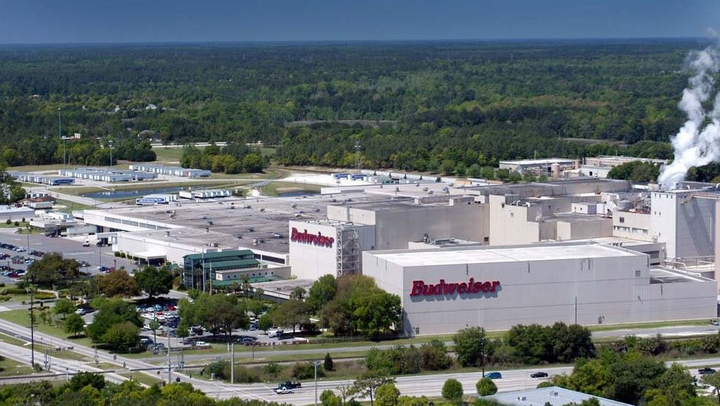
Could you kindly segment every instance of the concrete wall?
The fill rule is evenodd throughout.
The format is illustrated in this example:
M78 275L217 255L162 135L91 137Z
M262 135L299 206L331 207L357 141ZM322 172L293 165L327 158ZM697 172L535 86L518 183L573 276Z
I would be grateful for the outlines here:
M627 212L625 211L615 211L613 214L612 225L613 223L613 236L618 237L627 238L644 241L652 241L653 237L651 230L651 214Z
M490 245L500 245L523 244L535 243L540 241L540 228L539 223L527 221L530 216L533 220L540 213L539 208L528 207L524 206L515 206L507 204L505 196L489 195L490 239Z
M600 217L593 219L586 219L574 221L557 221L557 241L563 241L607 237L611 237L613 234L612 220L610 219Z
M693 191L672 193L660 192L654 192L650 195L652 199L651 218L652 235L659 240L667 243L667 258L686 258L715 256L715 199L700 197L692 197Z
M223 281L238 281L238 283L242 284L244 277L247 276L251 278L256 277L279 277L283 279L289 279L291 275L291 266L283 266L279 267L272 267L222 271L215 272L216 280Z
M589 259L559 259L528 262L516 261L499 263L459 264L436 266L401 266L369 253L365 253L363 273L375 278L380 287L401 297L404 311L403 329L409 335L449 334L469 326L481 326L489 330L505 330L517 324L538 323L548 325L560 321L586 325L611 324L686 319L708 319L716 316L716 287L713 281L661 284L650 284L647 255L639 254ZM422 280L433 285L443 278L447 283L466 282L471 278L477 281L500 281L500 288L494 293L435 296L410 296L414 280Z
M441 205L433 206L416 206L406 211L380 211L375 213L376 219L375 250L396 249L405 249L409 241L421 241L426 234L430 239L447 238L451 237L471 241L484 242L489 236L489 209L487 205L471 203L452 206Z
M116 240L112 250L133 254L147 252L151 252L155 255L165 255L167 261L182 265L184 262L184 256L197 253L201 253L204 249L188 245L168 242L166 241L151 239L129 233L117 233ZM208 249L204 252L211 252L217 250Z

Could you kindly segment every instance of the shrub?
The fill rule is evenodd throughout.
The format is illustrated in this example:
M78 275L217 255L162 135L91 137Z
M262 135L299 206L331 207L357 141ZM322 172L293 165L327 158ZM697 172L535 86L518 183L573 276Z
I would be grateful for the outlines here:
M206 373L211 375L214 374L215 379L222 379L222 380L230 378L229 370L230 362L226 360L220 360L209 364L206 368ZM226 378L225 373L228 373Z
M315 368L312 363L308 362L298 362L293 365L292 373L294 378L299 380L308 379L314 378ZM324 377L325 375L323 369L319 368L317 371L317 377Z
M242 366L235 366L235 383L255 383L260 382L260 378L257 373L250 369L246 367ZM229 364L227 373L229 374Z
M14 224L14 226L18 227L20 224L18 221L15 221ZM20 231L22 231L21 229Z
M282 367L278 364L274 362L264 365L263 369L266 374L276 377L279 375L282 370Z
M36 300L47 300L54 299L56 298L54 294L53 293L45 292L39 292L34 295Z
M7 301L11 299L11 297L6 295L2 295L1 297L0 295L0 301Z
M478 395L482 396L486 396L493 395L497 393L498 389L495 383L489 378L483 377L477 382L476 387Z
M442 391L442 397L449 401L455 403L459 403L462 399L463 395L463 391L462 384L458 380L454 379L448 379L443 386Z
M12 222L9 218L8 220L7 218L6 223L8 225L12 224Z
M329 353L327 353L324 359L323 368L324 370L328 371L332 371L334 367L334 363Z

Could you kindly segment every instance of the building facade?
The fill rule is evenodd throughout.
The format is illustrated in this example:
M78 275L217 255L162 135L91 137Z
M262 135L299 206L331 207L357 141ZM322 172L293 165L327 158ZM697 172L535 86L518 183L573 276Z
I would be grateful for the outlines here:
M584 325L615 324L690 319L709 319L717 316L716 281L663 270L650 269L648 255L622 248L590 243L557 243L526 246L449 248L444 249L364 252L363 274L374 278L380 288L401 297L403 309L403 331L409 336L453 333L468 326L481 326L489 330L506 330L517 324L552 324L559 321Z

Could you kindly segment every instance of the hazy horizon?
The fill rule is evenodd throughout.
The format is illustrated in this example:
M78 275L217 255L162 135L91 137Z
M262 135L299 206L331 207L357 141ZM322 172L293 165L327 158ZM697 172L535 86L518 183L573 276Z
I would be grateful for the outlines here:
M315 42L478 41L605 39L689 39L705 37L720 28L720 0L690 0L681 2L670 0L606 0L602 2L580 2L568 0L457 0L452 2L395 0L350 0L341 2L326 0L299 2L292 0L201 1L178 0L161 0L150 2L131 0L121 2L77 0L30 0L21 2L0 0L3 12L0 16L0 45L222 43Z

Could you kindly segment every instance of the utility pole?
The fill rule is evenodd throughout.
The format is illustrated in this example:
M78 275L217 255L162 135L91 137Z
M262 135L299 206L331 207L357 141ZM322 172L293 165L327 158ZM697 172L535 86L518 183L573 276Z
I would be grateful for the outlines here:
M202 276L202 292L205 292L206 286L206 276L205 269L204 252L202 252L201 255Z
M167 383L170 384L171 382L171 351L170 336L168 333L167 337L168 343L167 360L168 366L167 364L168 371L168 375L167 379L168 379Z
M35 364L34 359L35 359L34 354L34 311L33 307L34 303L34 292L32 289L30 292L30 318L31 340L31 367L35 368L34 367Z
M232 350L231 357L231 368L230 366L231 372L231 384L234 384L234 363L235 353L234 344L235 344L234 341L231 345Z
M320 361L315 361L313 362L314 368L314 387L315 385L314 392L314 405L317 406L318 402L318 398L317 389L318 391L317 382L317 368L320 363Z
M113 140L109 140L110 158L110 166L112 169L113 163Z

